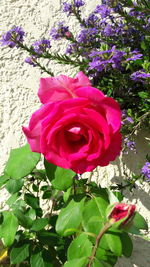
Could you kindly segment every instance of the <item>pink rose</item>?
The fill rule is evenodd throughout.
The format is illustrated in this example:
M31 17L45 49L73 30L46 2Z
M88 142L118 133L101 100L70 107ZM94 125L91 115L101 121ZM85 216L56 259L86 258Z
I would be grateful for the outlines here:
M105 96L102 92L95 88L93 88L88 78L81 72L79 72L74 79L63 75L55 77L45 78L41 78L40 83L40 87L38 93L39 98L44 105L32 115L28 127L23 127L24 132L30 145L32 151L41 153L45 156L46 160L54 164L67 169L71 169L77 173L82 173L87 171L91 171L98 166L106 166L120 154L121 148L121 136L120 132L121 120L121 114L119 105L114 99Z

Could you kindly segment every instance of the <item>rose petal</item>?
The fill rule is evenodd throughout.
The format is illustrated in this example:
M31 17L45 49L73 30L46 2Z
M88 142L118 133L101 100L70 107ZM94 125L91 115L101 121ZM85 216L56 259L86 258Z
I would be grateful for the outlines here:
M91 84L89 80L83 73L84 72L79 72L74 79L64 75L57 76L55 77L45 78L41 78L40 81L40 87L38 93L40 100L43 104L45 103L58 101L76 97L75 89L79 87L88 86L92 85Z

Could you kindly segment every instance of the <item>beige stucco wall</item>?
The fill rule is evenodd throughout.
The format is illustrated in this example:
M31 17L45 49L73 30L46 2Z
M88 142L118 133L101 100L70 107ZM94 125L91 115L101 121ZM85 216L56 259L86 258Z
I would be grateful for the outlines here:
M38 89L39 79L41 76L45 77L49 76L45 73L41 74L40 70L23 62L27 54L17 49L12 49L6 48L0 49L0 75L1 79L0 92L0 148L1 146L0 172L2 172L10 150L26 142L26 141L21 129L21 125L27 125L31 113L37 109L40 105L36 94ZM77 21L71 17L72 18L67 18L65 14L60 12L61 0L45 0L41 1L37 0L0 0L0 26L1 24L0 35L15 25L20 26L27 32L26 41L29 44L43 37L48 37L50 29L54 23L59 21L68 20L70 26L73 30L77 30ZM117 266L124 267L129 267L133 266L142 267L146 267L150 266L149 254L150 248L150 242L134 237L134 250L131 259L127 260L120 260ZM137 137L138 143L138 152L136 155L131 153L127 156L124 156L125 167L129 173L136 170L138 172L139 167L138 162L140 161L142 166L144 161L144 157L147 150L146 144L150 136L147 132L140 132ZM126 193L130 201L137 204L137 208L146 219L150 222L150 214L149 210L150 198L149 199L150 186L147 182L142 185L138 184L136 189L133 194ZM121 159L118 160L106 168L99 168L97 173L94 174L102 185L109 184L111 178L116 181L121 181L124 171ZM51 63L50 66L55 74L56 75L63 73L64 74L73 76L77 70L74 69L69 66L62 66ZM85 13L89 13L100 1L98 0L86 0L86 9ZM65 46L64 44L60 46L58 42L53 42L53 49L56 51L65 51ZM4 191L0 193L0 208L4 205L5 193Z

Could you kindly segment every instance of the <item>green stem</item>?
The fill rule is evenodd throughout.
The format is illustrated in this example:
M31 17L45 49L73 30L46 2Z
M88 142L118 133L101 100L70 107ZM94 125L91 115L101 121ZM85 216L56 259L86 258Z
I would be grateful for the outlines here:
M41 69L45 72L52 76L54 76L54 73L50 71L49 71L36 60L34 60L35 64Z
M51 54L47 52L44 52L44 54L40 54L36 53L32 47L32 46L29 48L25 45L23 43L17 42L14 40L12 41L16 42L19 47L30 53L30 55L32 55L36 57L37 55L37 58L45 58L49 59L54 60L61 64L69 64L75 66L75 67L83 65L83 66L85 65L84 62L80 61L81 60L76 60L76 61L65 55L66 56L64 56L60 54L55 53ZM43 66L42 67L43 69ZM50 71L49 72L50 74Z
M88 264L87 267L91 267L92 264L96 253L96 251L99 245L100 241L102 237L105 233L111 226L111 225L108 221L104 226L103 228L99 233L96 239L95 246L93 248L92 255L91 256Z

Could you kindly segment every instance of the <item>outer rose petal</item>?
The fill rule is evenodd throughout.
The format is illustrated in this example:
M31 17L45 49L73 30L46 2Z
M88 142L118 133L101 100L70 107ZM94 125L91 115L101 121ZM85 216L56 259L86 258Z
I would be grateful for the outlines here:
M112 139L109 147L99 161L99 164L96 165L102 166L106 166L108 165L110 161L114 161L116 158L116 157L120 155L120 152L122 148L122 136L120 132L115 133L112 137Z
M121 112L119 104L112 98L108 97L106 97L101 101L100 105L100 109L101 107L105 113L106 118L109 126L110 124L114 133L115 132L119 130L121 126Z
M33 152L37 152L41 153L40 143L41 127L41 123L44 118L51 112L54 106L53 102L43 106L32 114L29 124L29 127L22 127L22 129L27 138L28 142L30 145L31 149Z
M84 72L79 72L74 79L64 75L57 76L55 77L45 78L41 78L40 81L40 87L38 93L40 100L43 104L45 103L58 101L77 97L75 91L76 88L87 86L91 86L91 84L88 78L82 73Z

